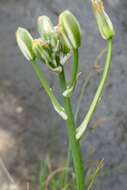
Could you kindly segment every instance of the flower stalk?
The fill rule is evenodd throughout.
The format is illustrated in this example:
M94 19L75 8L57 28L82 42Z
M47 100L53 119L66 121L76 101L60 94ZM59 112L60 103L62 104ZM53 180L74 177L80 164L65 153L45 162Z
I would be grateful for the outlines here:
M104 89L106 83L106 79L107 80L111 65L112 55L112 38L107 41L108 45L108 49L105 65L104 70L102 76L102 77L99 84L96 92L89 109L84 119L79 127L77 128L76 135L77 140L78 140L82 137L85 132L88 125L96 109L98 104L100 101L101 100Z
M67 114L68 118L66 121L67 130L68 134L69 143L71 150L73 161L75 173L76 178L77 190L85 190L85 178L84 171L83 162L81 154L81 150L79 141L77 141L76 136L76 131L74 117L72 110L71 102L69 97L63 97L64 104L64 108ZM61 70L63 71L59 74L59 79L62 93L66 88L66 82L64 72L64 70Z
M39 65L40 64L38 64L34 61L31 62L36 75L38 79L39 80L42 87L43 89L44 87L44 89L48 95L52 103L54 108L59 115L65 120L67 120L67 115L64 109L57 100L53 93L52 89L50 88L48 83Z
M79 63L78 65L79 60L78 49L73 49L73 61L71 74L71 78L69 84L67 84L67 87L63 93L63 96L68 97L72 96L73 92L75 88L78 77L78 67Z

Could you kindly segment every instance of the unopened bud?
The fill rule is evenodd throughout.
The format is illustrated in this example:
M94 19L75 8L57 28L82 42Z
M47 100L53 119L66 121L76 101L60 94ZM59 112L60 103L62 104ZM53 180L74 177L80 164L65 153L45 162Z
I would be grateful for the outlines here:
M96 19L97 24L101 35L103 39L107 39L105 40L112 38L115 34L115 32L111 21L108 15L107 14L104 9L103 2L100 0L91 0L94 12Z
M49 64L47 63L51 62L51 57L49 48L47 43L42 41L42 39L38 38L40 39L35 39L33 42L33 48L34 54L46 64Z
M31 35L26 29L19 27L16 33L16 37L17 43L21 51L26 58L26 59L30 61L35 59L35 56L33 51L32 48L33 39Z
M67 11L62 12L59 17L59 25L61 32L62 35L64 40L68 47L72 49L76 49L80 47L81 41L81 34L80 27L79 23L76 18L70 11L66 10Z
M57 65L53 63L56 63L56 59L55 61L52 57L52 53L50 49L48 44L47 43L42 41L42 39L38 38L40 39L35 39L33 42L33 50L36 56L45 64L46 64L46 65L50 70L55 72L60 73L62 70L61 66L57 66Z
M59 44L59 48L61 52L65 55L69 53L70 51L70 49L72 49L71 45L69 49L69 46L70 44L67 45L68 40L67 42L65 42L64 35L63 33L62 35L62 33L59 26L58 25L54 27L54 30L57 36L57 37Z
M42 39L47 40L49 40L49 36L51 32L52 34L53 30L53 25L49 17L45 16L40 16L39 18L38 16L37 28L38 26L38 31Z

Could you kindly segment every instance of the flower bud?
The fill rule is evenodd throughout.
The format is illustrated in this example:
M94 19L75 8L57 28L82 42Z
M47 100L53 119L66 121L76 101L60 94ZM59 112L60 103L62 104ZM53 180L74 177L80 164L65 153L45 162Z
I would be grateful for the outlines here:
M32 45L33 39L31 35L26 29L19 27L16 33L16 37L17 43L21 51L26 58L26 59L30 61L35 59L35 57L34 53L32 49Z
M54 52L58 51L59 49L59 38L57 32L55 30L54 28L54 30L51 34L50 32L49 39L48 44L49 44Z
M33 42L33 50L36 56L45 64L46 64L47 67L52 71L60 73L62 70L61 66L57 66L56 64L53 64L57 62L55 61L57 60L53 59L51 49L50 51L49 45L45 42L41 41L43 40L39 38L40 39L35 39Z
M46 64L49 64L47 63L51 62L51 56L49 48L47 43L43 42L42 39L38 38L40 39L35 39L33 42L33 48L34 54Z
M64 37L61 33L60 28L58 25L54 27L54 30L57 36L57 37L59 44L59 49L63 54L64 55L68 54L70 52L70 48L73 49L70 47L69 49L68 45L69 47L69 43L67 46L67 41L65 44L65 39L62 37Z
M62 12L59 17L59 25L61 32L62 35L65 42L68 47L72 49L76 49L80 47L81 41L81 35L80 26L77 20L73 14L67 10L63 12Z
M53 25L50 19L48 18L50 17L44 16L40 16L39 18L38 16L37 28L38 26L38 31L40 35L43 40L49 40L49 37L50 33L54 32L53 31Z
M115 32L111 21L109 17L105 11L104 9L103 2L100 0L91 0L92 2L92 4L94 12L96 19L97 24L101 35L103 39L107 39L106 40L113 37L115 34Z

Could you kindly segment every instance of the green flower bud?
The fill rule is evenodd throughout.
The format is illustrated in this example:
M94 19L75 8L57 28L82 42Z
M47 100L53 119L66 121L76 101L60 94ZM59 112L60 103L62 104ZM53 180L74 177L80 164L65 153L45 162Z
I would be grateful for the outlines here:
M101 35L103 39L107 39L105 40L112 38L115 34L115 32L111 21L109 17L105 11L104 9L103 2L100 0L91 0L92 2L92 4L94 12L96 19L97 24Z
M20 27L19 27L16 33L16 37L17 43L21 51L26 58L26 59L30 61L35 59L35 56L33 51L32 48L33 39L29 32L25 29Z
M33 50L36 56L45 64L46 64L47 67L52 71L60 73L62 70L61 66L57 66L56 64L53 64L57 62L53 59L52 58L52 53L50 49L48 44L45 42L44 43L40 37L39 39L35 39L33 42Z
M81 41L81 34L80 27L79 23L76 18L72 13L67 10L63 12L62 12L59 17L59 25L61 32L63 38L65 42L69 49L76 49L80 47Z
M53 30L53 25L49 17L45 16L40 16L39 18L38 16L37 28L38 26L38 31L40 35L43 40L49 40L49 36L51 32L52 34Z
M50 50L47 43L42 41L42 39L38 38L40 39L35 39L33 42L33 46L32 47L35 55L40 59L46 64L49 64L47 63L51 62L51 55Z
M70 52L70 48L73 49L70 47L71 48L67 47L70 46L66 44L64 39L62 38L65 36L61 35L60 27L58 25L54 27L55 34L57 35L57 44L59 45L57 49L59 49L62 54L65 55L69 53Z
M57 32L56 33L55 28L53 32L49 34L49 41L48 42L52 49L52 51L56 52L59 51L59 38Z

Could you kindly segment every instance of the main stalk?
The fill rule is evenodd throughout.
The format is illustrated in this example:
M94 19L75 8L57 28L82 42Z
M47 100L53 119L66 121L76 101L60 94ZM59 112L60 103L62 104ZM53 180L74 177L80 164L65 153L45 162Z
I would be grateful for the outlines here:
M68 119L66 121L67 130L69 142L72 154L73 163L75 172L77 188L77 190L85 190L85 181L84 172L83 161L81 155L81 153L80 144L78 140L76 140L76 131L74 117L72 110L71 102L69 97L63 97L64 105L65 110L68 117ZM61 89L62 93L66 88L66 82L65 78L64 69L62 69L62 71L59 75L59 77Z

